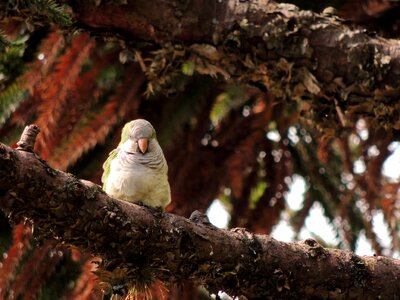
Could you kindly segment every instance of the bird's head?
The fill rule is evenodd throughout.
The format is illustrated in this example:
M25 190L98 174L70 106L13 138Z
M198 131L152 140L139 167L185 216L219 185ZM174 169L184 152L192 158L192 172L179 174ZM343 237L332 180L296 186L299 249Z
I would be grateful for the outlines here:
M132 154L141 154L143 155L152 150L152 146L156 141L156 132L151 123L143 119L136 119L126 124L123 128L121 136L121 140L120 147L126 152Z

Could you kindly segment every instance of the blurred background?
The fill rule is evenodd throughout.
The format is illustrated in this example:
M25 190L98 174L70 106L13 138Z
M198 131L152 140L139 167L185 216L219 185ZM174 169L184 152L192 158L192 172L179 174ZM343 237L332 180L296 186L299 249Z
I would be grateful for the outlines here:
M188 61L177 68L173 59L167 61L161 52L148 62L115 41L96 38L78 30L73 33L62 30L71 23L65 8L52 1L34 1L29 5L22 1L8 1L8 10L0 20L0 142L14 146L26 125L34 123L41 128L34 150L54 168L72 173L78 177L101 184L102 165L109 153L118 143L122 126L131 119L145 118L153 124L169 165L169 179L172 190L172 202L166 211L187 217L196 209L206 212L215 225L226 228L243 227L260 234L270 234L281 241L295 241L312 236L325 246L355 251L362 255L383 255L399 258L399 215L400 153L399 132L370 125L370 121L354 113L348 128L342 129L323 120L337 113L330 103L321 114L321 122L316 124L301 115L298 103L281 101L270 92L255 87L222 80L216 76L201 75L193 70L192 62ZM56 246L50 241L35 241L32 228L23 224L10 224L0 211L0 299L101 299L101 292L97 290L92 257L74 248ZM399 8L395 1L383 0L292 1L299 7L320 12L327 6L335 6L338 15L389 38L398 38L400 30ZM207 292L188 283L161 293L159 287L153 290L153 299L208 299ZM155 74L171 67L175 72L154 77L144 71L143 64ZM26 18L15 17L12 10L19 9ZM41 17L53 22L41 24ZM129 55L136 55L133 63Z

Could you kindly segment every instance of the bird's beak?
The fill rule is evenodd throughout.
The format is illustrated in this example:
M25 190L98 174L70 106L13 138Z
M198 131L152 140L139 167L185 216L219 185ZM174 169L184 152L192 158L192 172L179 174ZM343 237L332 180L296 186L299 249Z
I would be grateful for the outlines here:
M147 152L148 148L148 139L144 138L142 138L138 140L138 146L139 148L141 153L144 154Z

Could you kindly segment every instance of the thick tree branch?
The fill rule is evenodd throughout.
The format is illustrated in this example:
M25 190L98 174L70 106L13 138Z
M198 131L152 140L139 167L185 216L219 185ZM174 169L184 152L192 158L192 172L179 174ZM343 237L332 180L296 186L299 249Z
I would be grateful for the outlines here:
M389 128L400 129L399 113L400 77L400 41L384 39L350 25L337 17L328 13L318 14L308 11L301 11L296 6L265 0L255 2L238 0L220 1L209 0L169 1L156 1L134 0L125 5L115 4L102 4L96 7L88 1L75 1L72 10L80 25L94 33L123 37L130 49L139 50L143 56L151 56L149 50L156 45L163 47L164 51L156 53L151 66L146 69L149 78L157 78L181 70L181 65L177 61L188 64L201 73L210 74L253 84L273 91L280 99L297 100L308 118L310 117L323 127L348 126L356 115L369 119L375 124ZM172 68L163 73L157 71ZM135 57L140 60L140 55Z
M77 179L73 175L54 170L32 152L14 150L0 143L0 208L12 219L18 221L25 217L32 221L42 237L55 238L61 243L75 245L102 257L105 261L104 268L120 275L112 278L111 285L138 284L149 276L167 283L179 283L186 279L205 285L211 293L222 290L232 295L244 295L250 298L299 299L393 299L400 296L398 281L400 277L400 261L382 257L360 257L350 252L324 248L312 239L297 243L284 243L267 236L255 235L243 229L222 230L214 227L199 212L192 215L191 220L154 209L136 205L110 198L95 184Z

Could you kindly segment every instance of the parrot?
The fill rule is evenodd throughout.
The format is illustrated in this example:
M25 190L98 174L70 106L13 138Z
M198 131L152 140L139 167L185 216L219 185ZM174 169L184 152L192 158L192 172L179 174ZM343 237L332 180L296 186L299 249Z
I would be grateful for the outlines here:
M125 124L122 130L120 143L116 149L112 150L103 165L103 174L101 179L103 184L103 190L112 197L117 199L134 203L141 203L147 206L165 208L171 201L171 197L170 186L168 180L168 168L166 159L156 137L156 132L151 123L143 119L136 119Z

